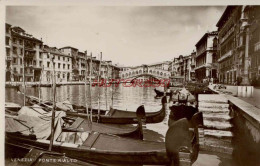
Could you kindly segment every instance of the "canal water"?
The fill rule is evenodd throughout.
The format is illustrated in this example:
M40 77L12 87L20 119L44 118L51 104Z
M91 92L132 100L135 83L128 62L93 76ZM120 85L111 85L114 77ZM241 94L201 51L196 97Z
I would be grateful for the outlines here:
M156 99L155 96L154 87L125 87L122 85L117 86L119 87L114 87L113 91L113 107L119 109L130 111L135 111L141 105L145 105L145 112L152 112L157 111L161 109L161 99ZM85 89L84 85L67 85L63 86L57 87L57 101L69 100L71 103L79 105L85 105ZM169 106L172 104L167 104L166 116L164 120L160 123L152 124L144 124L144 139L146 140L162 142L164 141L168 126ZM100 92L100 99L101 109L106 109L106 100L108 108L112 103L111 101L112 93L111 87L107 89L107 98L106 95L106 87L91 87L91 100L90 97L90 88L88 85L87 90L87 102L89 106L92 99L92 108L98 108L98 95ZM197 160L193 165L196 166L205 166L209 165L216 166L222 165L229 166L234 166L230 160L227 160L219 155L200 152L199 156ZM18 94L16 90L11 88L6 88L5 97L6 102L15 102L23 105L23 94ZM40 90L41 94L43 100L52 100L52 88L42 87ZM37 88L26 88L26 94L38 97L39 93L39 89ZM9 158L6 158L5 163L7 165L12 166L13 164ZM157 88L158 89L163 90L162 86Z
M156 99L155 96L154 87L126 87L121 84L117 87L113 87L113 105L112 103L112 88L110 87L107 88L103 87L91 87L87 84L87 102L89 106L91 102L93 108L98 108L98 94L100 94L100 105L101 109L108 109L112 104L113 108L130 111L135 111L141 105L145 105L145 112L152 112L159 111L162 107L161 103L161 99ZM57 101L69 100L71 103L79 105L85 105L85 85L65 85L56 88L56 95ZM145 139L149 140L158 141L164 141L164 137L167 131L168 127L167 123L168 123L169 106L167 106L166 115L165 119L161 123L153 124L146 124L145 126L144 135ZM23 105L23 95L18 93L17 93L16 89L10 88L6 88L5 98L6 102L14 102ZM46 87L40 87L41 98L44 100L53 100L53 95L52 88ZM39 88L34 88L26 88L26 95L39 96ZM163 90L163 87L157 87L157 89Z

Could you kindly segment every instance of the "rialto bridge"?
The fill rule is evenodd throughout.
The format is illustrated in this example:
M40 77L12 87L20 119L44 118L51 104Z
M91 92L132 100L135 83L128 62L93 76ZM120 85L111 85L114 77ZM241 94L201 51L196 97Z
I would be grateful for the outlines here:
M159 80L160 79L169 79L170 75L170 73L169 71L158 68L157 68L153 66L152 67L148 65L141 65L143 66L130 67L124 68L124 70L120 72L120 78L123 79L128 79L130 81L138 78L139 79L147 79L154 78Z

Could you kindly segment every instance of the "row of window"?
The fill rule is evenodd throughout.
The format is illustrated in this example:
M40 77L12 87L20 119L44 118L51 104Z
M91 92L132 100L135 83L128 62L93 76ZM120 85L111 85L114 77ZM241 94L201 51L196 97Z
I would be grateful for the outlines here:
M62 56L64 57L57 55L55 55L55 59L57 60L61 60L62 59L64 61L66 61L66 58L68 63L69 61L70 63L70 57L65 58L67 57ZM49 54L46 54L45 58L50 59L50 58ZM61 59L61 57L62 57L62 58Z
M61 68L61 63L58 63L56 67L56 63L54 61L54 64L55 68L61 69L59 68ZM50 62L47 62L47 66L49 69L50 65ZM66 69L66 64L63 64L62 67L63 65L63 69ZM70 64L67 64L67 69L70 69Z

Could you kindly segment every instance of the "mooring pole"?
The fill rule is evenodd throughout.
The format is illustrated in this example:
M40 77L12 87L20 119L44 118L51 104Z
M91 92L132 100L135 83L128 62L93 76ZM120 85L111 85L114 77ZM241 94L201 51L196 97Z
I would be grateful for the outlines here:
M101 70L102 56L102 51L100 54L100 62L99 66L98 79L98 86L100 85L100 78ZM100 87L98 87L98 114L98 118L99 120L100 112Z
M54 54L52 58L53 70L53 105L52 112L51 127L51 136L49 148L49 151L53 150L52 149L54 138L54 131L55 115L56 99L56 81L55 70L54 61L55 57Z

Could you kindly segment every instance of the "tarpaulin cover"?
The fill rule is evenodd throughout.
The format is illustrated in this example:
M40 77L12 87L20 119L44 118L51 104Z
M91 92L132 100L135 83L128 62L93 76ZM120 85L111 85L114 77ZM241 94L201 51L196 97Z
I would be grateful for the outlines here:
M73 108L72 104L67 100L62 102L57 102L56 105L56 107L62 110L67 111L74 111Z
M52 112L47 113L39 107L38 108L35 104L33 107L29 107L25 106L21 108L22 109L18 112L18 116L10 116L6 115L5 121L6 127L5 125L6 132L20 132L23 134L35 134L37 139L48 139L51 133L51 120ZM62 126L63 122L62 117L66 116L65 112L61 111L56 111L55 116L55 129L54 140L56 140L60 134L62 130Z

